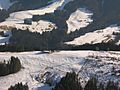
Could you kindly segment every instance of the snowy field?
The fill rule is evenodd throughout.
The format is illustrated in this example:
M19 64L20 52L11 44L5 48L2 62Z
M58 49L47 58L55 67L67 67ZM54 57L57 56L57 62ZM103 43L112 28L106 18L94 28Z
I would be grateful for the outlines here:
M93 14L93 13L85 8L81 8L77 9L74 13L71 14L69 19L66 21L68 25L68 33L73 32L76 30L80 30L78 29L88 26L93 20L92 21L91 17Z
M88 51L65 51L55 52L50 54L47 52L36 51L34 52L30 52L14 53L10 53L8 52L4 53L0 53L0 61L9 60L11 56L15 56L19 58L21 60L22 66L23 68L18 73L9 75L8 76L0 77L0 90L7 90L8 87L10 87L10 85L14 85L14 84L19 82L28 83L30 90L51 90L51 88L49 85L45 84L44 84L46 80L50 80L53 85L60 80L61 77L65 76L66 72L74 71L79 72L79 74L82 79L81 80L83 83L84 85L84 81L90 76L95 74L98 76L100 81L108 81L106 80L120 81L120 72L118 72L120 69L120 52L108 52L100 51L102 52ZM113 72L113 68L114 66L115 70ZM82 70L80 69L82 68ZM81 72L78 71L80 71L81 70Z
M111 26L110 26L106 28L101 30L97 30L93 32L86 33L86 34L74 39L73 41L67 42L66 43L66 44L77 45L82 45L87 43L92 44L100 43L103 42L107 42L111 40L114 40L115 39L115 35L112 34L116 32L119 33L120 33L120 26L113 25Z
M1 28L3 25L3 27L6 26L15 28L23 30L29 29L31 32L40 32L41 33L46 31L50 31L54 28L56 28L56 25L51 22L42 20L37 21L39 22L32 22L32 24L31 25L25 24L24 25L24 21L23 21L19 23L19 20L17 24L17 21L16 23L11 21L7 21L0 23Z

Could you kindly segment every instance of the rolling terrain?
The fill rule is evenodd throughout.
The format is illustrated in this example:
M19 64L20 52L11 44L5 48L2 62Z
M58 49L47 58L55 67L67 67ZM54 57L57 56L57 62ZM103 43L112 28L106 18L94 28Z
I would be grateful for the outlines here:
M17 57L21 60L22 67L20 71L16 73L0 77L0 90L7 90L12 84L13 86L19 82L22 82L24 85L26 82L30 90L52 90L57 83L60 82L61 78L65 76L67 72L76 72L80 78L80 82L82 83L82 87L84 87L91 76L96 76L99 82L102 82L105 86L108 81L112 81L117 82L120 86L120 25L120 0L112 1L114 0L35 0L37 1L31 0L0 0L0 62L4 62L4 60L8 61L12 55L13 56Z

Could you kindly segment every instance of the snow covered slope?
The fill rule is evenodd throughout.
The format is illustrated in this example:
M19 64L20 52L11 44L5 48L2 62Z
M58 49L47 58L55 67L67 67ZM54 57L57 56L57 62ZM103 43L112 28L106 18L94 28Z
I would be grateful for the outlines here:
M118 26L113 25L111 26L110 26L106 28L101 30L97 30L93 32L87 33L86 34L74 39L73 41L67 42L65 43L67 44L82 45L87 43L92 44L104 42L109 42L107 41L114 40L115 39L115 35L112 34L115 32L120 32L120 27Z
M55 0L53 4L52 2L52 4L42 8L34 10L30 10L17 12L11 13L9 18L5 19L7 20L1 23L0 22L0 26L4 26L5 25L18 28L23 29L20 27L24 27L24 30L27 26L28 28L29 26L31 31L35 31L42 32L37 30L38 28L35 27L36 25L34 22L33 25L26 26L28 25L22 24L24 23L24 19L28 18L32 18L33 15L44 15L46 13L50 13L54 12L54 9L55 11L58 7L62 6L62 5L64 1L65 0L56 0L58 1ZM51 25L51 22L46 22L48 21L43 22L45 21L41 22L40 20L39 24L40 22L39 26L40 25L39 27L38 25L39 29L39 30L43 29L42 30L44 29L45 32L45 29L51 28L49 27L45 27L42 26L47 26ZM32 28L36 29L35 30L31 29ZM42 27L44 28L40 28L40 27Z
M7 90L8 87L10 87L10 85L14 85L16 83L21 82L25 83L27 82L30 88L30 90L45 90L45 88L47 88L46 90L51 90L49 85L44 84L44 81L51 78L53 80L53 84L58 81L59 81L61 77L65 76L66 72L74 71L79 72L80 69L81 71L81 67L84 66L83 70L79 73L80 77L84 78L88 78L91 75L95 74L99 75L99 79L100 81L104 79L104 81L109 80L119 81L120 79L118 76L120 73L117 73L118 70L120 70L120 59L119 61L120 56L120 52L103 52L85 51L67 51L55 52L51 54L45 52L35 51L37 52L32 52L14 53L0 53L0 60L2 61L7 60L12 56L17 56L21 61L23 67L22 70L15 74L7 75L9 76L0 77L0 90ZM116 73L111 70L114 67L116 71ZM86 61L87 59L87 62L85 66L84 65ZM115 73L114 75L111 74ZM114 60L112 59L113 57L114 59ZM52 81L51 82L52 84Z
M68 25L68 33L73 32L77 29L78 30L83 27L85 27L90 24L93 20L92 21L91 16L94 14L92 13L88 10L85 8L80 8L75 11L75 12L71 14L70 18L66 21Z
M32 22L32 24L31 25L27 24L24 24L24 21L19 21L21 22L17 21L6 21L2 23L0 23L0 26L3 27L5 26L9 27L16 28L24 30L28 29L33 32L40 32L41 33L45 31L50 31L54 28L56 28L56 25L51 22L47 21L46 21L41 20L37 22Z
M49 31L53 29L54 27L55 29L55 25L52 23L48 21L45 21L33 22L32 25L28 25L24 24L24 19L28 18L32 18L33 15L44 15L46 13L51 13L55 11L53 10L59 9L63 9L66 4L71 1L73 0L54 0L52 1L53 3L45 7L39 9L31 10L21 11L15 12L10 14L10 17L5 20L7 21L3 21L5 22L0 23L0 26L5 26L5 25L18 28L23 29L23 30L28 28L29 29L32 31L36 31L41 33L41 32L45 31ZM4 3L5 5L10 6L8 5L2 0L0 3L2 6L3 4ZM52 28L47 26L51 26L52 24ZM7 0L6 1L7 3Z

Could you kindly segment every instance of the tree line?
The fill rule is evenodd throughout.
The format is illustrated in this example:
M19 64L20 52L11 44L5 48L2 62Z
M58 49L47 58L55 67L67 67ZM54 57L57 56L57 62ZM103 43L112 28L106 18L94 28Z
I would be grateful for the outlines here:
M110 42L104 43L106 42L100 42L102 43L91 44L87 43L82 45L64 45L64 50L88 50L101 51L120 51L120 45L116 45L114 42Z

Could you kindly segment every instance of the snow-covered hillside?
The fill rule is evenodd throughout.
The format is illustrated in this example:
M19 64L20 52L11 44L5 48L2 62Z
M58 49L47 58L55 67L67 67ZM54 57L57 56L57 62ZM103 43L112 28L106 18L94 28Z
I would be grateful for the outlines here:
M45 31L45 30L50 28L51 31L51 28L46 26L52 25L51 24L51 22L43 21L38 22L37 24L33 23L33 25L26 25L22 23L24 23L24 19L28 18L32 18L33 15L44 15L46 13L51 13L55 11L53 10L55 10L60 6L62 5L63 1L64 0L58 0L60 1L56 1L50 5L39 9L34 10L30 10L17 12L10 14L10 17L6 19L7 20L1 23L0 22L0 26L4 26L5 25L18 28L23 29L23 28L20 27L24 27L24 29L28 28L30 28L31 31L36 31L41 32L42 30ZM39 31L37 27L37 25L39 27ZM44 27L45 26L47 27Z
M118 32L120 32L120 27L115 25L111 25L113 26L110 26L106 28L101 30L97 30L93 32L86 33L86 34L74 39L73 41L67 42L65 43L67 44L82 45L87 43L92 44L104 42L109 42L107 41L114 40L115 39L115 35L113 35L113 33Z
M14 53L0 53L0 59L1 61L8 60L12 56L16 56L21 60L23 68L22 69L22 70L15 74L7 75L9 76L0 77L0 90L7 90L8 87L10 87L10 85L14 85L16 83L21 82L25 83L27 82L30 88L30 90L51 90L49 85L44 84L45 80L52 79L51 82L54 86L54 83L59 81L61 77L65 76L66 72L74 71L79 72L80 69L81 71L81 67L83 68L81 72L79 73L80 77L84 78L88 78L90 76L95 74L99 76L99 79L100 81L104 79L104 81L109 80L119 81L120 79L119 77L120 73L116 71L120 70L120 59L119 61L120 56L120 52L103 52L85 51L65 51L55 52L51 54L50 54L46 52L36 51L37 52L32 52ZM113 72L112 69L114 66L115 70ZM84 67L84 68L82 67L83 65ZM83 80L85 79L80 79ZM42 82L44 83L41 83ZM48 89L45 89L46 88Z
M94 14L90 12L92 11L90 11L85 8L80 8L78 9L73 13L71 14L70 18L66 21L68 25L68 33L73 32L76 30L78 30L83 27L85 27L90 24L93 20L92 21L91 16Z
M32 10L22 11L11 13L9 18L5 19L7 20L1 23L0 22L0 26L5 26L5 25L18 28L23 29L23 30L27 28L31 30L31 31L35 31L39 32L48 31L52 30L55 26L56 25L53 25L54 24L48 21L45 21L33 22L32 25L28 25L24 24L24 19L28 18L32 18L33 15L44 15L46 13L50 13L55 12L53 11L59 8L61 8L61 10L64 6L66 4L70 1L72 0L54 0L52 1L53 3L45 7L38 9ZM5 2L0 2L0 4L4 3L6 6ZM51 26L52 25L52 28L47 26Z

